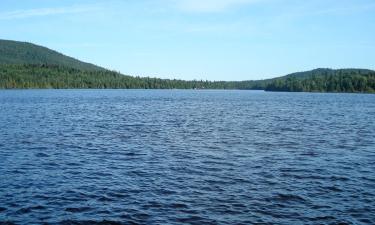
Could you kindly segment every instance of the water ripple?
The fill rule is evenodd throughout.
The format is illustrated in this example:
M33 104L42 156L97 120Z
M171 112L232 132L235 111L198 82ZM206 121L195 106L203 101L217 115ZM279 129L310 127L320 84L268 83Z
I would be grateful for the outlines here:
M243 91L190 91L98 90L19 90L15 91L0 91L0 209L0 224L241 224L375 224L375 182L374 171L375 99L373 95L293 93L274 93Z

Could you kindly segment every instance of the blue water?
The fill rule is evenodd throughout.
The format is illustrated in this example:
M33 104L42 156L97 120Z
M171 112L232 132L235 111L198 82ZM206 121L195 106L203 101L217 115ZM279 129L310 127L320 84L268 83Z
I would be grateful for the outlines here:
M298 224L375 224L375 95L355 94L275 93L256 91L113 90L17 90L0 92L0 221L18 224L105 224L109 223L118 224Z

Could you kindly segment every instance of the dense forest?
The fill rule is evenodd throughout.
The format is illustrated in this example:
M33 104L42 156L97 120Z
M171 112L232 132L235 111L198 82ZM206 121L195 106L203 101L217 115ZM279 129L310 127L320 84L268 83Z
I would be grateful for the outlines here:
M104 68L88 63L83 62L55 51L42 46L36 45L31 43L14 41L8 40L0 40L0 64L41 64L58 65L66 67L84 70L94 71L101 70L105 70Z
M264 90L263 82L259 81L224 82L218 81L214 82L210 81L192 81L176 80L142 77L135 77L123 75L117 72L109 71L88 71L54 65L0 65L0 88L12 89L37 88L100 88L106 88L143 89L255 89Z
M25 65L0 65L0 88L10 89L39 88L100 88L147 89L229 89L254 90L301 92L360 92L375 93L375 72L368 70L356 70L352 69L340 70L336 70L322 69L288 75L283 77L265 80L251 81L209 81L197 80L191 81L164 79L144 77L135 77L123 75L117 72L105 70L91 71L77 69L55 65L36 65L29 64Z
M335 70L325 69L318 69L311 71L293 74L280 78L276 78L266 85L265 90L268 91L277 91L300 92L358 92L375 93L375 72L370 70L348 69Z
M280 91L297 92L358 92L375 93L375 71L360 69L342 69L338 70L326 69L317 69L309 71L290 74L285 76L266 80L244 81L210 81L196 80L190 81L127 76L114 71L110 71L92 64L80 61L44 47L24 42L0 40L0 88L7 89L48 88L100 88L143 89L229 89L252 90Z

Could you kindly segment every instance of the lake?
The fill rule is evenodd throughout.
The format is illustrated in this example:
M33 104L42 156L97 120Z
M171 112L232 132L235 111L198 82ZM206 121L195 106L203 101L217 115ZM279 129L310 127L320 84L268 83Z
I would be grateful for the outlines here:
M375 224L375 95L366 94L274 93L258 91L167 90L1 90L0 98L0 222L11 222L17 224L123 224L328 224Z

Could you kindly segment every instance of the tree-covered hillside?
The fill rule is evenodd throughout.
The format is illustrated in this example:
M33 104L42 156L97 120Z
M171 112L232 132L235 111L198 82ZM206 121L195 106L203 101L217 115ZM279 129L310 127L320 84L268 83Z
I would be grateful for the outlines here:
M8 89L15 88L19 89L28 88L97 88L152 89L264 89L258 81L226 82L216 81L218 82L204 81L192 81L176 80L141 77L135 77L123 75L116 72L104 70L100 71L94 71L80 70L67 67L52 65L0 65L0 88L4 88Z
M366 70L332 70L328 73L314 74L310 76L299 76L295 74L273 79L253 81L190 81L163 79L144 77L134 77L107 70L89 71L54 65L0 65L0 88L15 88L19 89L26 88L106 88L159 89L229 89L254 90L301 92L358 92L375 93L375 72Z
M8 40L0 40L0 64L39 64L56 65L78 69L83 70L95 71L98 70L104 70L104 68L99 67L92 64L83 62L73 58L47 48L33 44L25 42L12 41Z
M309 71L290 74L285 76L272 79L253 81L189 81L127 76L87 63L80 61L44 47L29 43L12 41L0 40L0 88L111 88L174 89L230 89L253 90L305 92L358 92L375 93L375 72L370 70L356 69L343 69L339 70L325 69L318 69Z
M341 69L337 70L327 69L317 69L310 71L292 74L279 78L273 79L265 88L266 91L277 91L300 92L350 92L373 93L375 92L375 72L370 70L356 69Z

